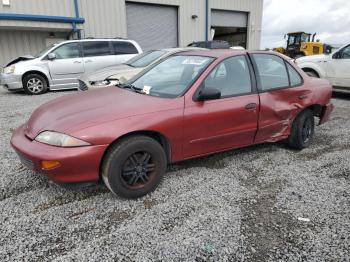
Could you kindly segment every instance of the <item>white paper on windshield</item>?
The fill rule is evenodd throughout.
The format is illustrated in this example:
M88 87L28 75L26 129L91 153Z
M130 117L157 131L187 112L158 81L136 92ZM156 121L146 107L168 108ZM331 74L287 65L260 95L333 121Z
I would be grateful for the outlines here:
M192 58L189 58L185 59L182 63L182 64L193 65L200 65L204 64L207 60L208 59Z
M150 86L144 85L146 86L144 86L142 91L147 94L149 94L152 87Z

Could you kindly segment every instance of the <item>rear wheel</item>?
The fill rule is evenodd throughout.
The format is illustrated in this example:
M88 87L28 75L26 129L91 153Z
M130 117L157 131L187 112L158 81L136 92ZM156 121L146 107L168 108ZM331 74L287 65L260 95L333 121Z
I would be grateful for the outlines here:
M289 146L296 149L303 149L309 146L313 137L314 131L314 116L312 111L307 109L306 110L302 112L298 115L294 121L292 126L291 133L287 141Z
M48 86L48 84L45 78L38 74L29 74L23 78L23 86L25 93L29 94L30 95L38 95L47 92Z
M167 162L165 153L162 147L158 142L151 138L146 136L133 136L120 141L111 147L108 151L102 165L102 178L106 186L116 195L126 198L135 198L140 197L154 190L159 185L166 170Z

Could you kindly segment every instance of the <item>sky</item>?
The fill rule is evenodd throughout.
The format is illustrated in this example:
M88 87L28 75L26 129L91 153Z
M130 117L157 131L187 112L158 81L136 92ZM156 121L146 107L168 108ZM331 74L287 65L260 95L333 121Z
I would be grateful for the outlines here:
M310 33L317 33L315 39L320 39L321 42L336 45L341 45L350 43L350 0L264 0L263 22L262 29L261 48L269 48L281 46L286 46L286 41L283 37L287 32L303 31Z

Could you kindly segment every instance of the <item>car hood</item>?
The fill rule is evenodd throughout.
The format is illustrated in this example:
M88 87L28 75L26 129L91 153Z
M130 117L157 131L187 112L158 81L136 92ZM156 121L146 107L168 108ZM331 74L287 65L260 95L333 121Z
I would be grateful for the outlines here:
M301 58L296 59L296 63L298 64L308 62L315 62L324 61L328 60L329 56L330 55L321 54L320 55L316 55L300 57Z
M18 57L17 58L9 62L6 66L6 67L17 63L19 62L31 60L35 59L35 57L31 55L26 55Z
M134 68L128 65L124 64L120 64L115 66L104 68L93 73L86 74L82 76L81 80L88 82L93 81L100 81L104 80L108 77L117 73L126 71L133 70Z
M47 130L69 134L89 127L119 119L130 117L137 115L144 114L166 110L173 109L179 106L178 99L168 99L150 96L133 92L129 90L122 89L117 87L111 88L103 88L75 94L63 96L53 100L37 108L31 116L27 123L25 130L26 137L33 139L41 132Z

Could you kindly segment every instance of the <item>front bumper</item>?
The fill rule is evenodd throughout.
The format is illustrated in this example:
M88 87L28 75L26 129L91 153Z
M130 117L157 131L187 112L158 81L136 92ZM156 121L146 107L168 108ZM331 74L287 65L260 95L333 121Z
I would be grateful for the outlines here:
M14 131L11 140L11 144L18 155L23 165L27 166L28 168L46 176L51 180L57 183L74 183L98 181L100 165L103 155L108 145L96 145L72 148L64 148L47 145L30 139L25 136L25 125L22 125ZM54 160L60 162L60 166L50 170L43 170L41 167L41 160Z
M11 90L16 90L23 89L22 79L22 75L11 74L7 74L1 73L0 76L0 85L4 86L6 89Z

